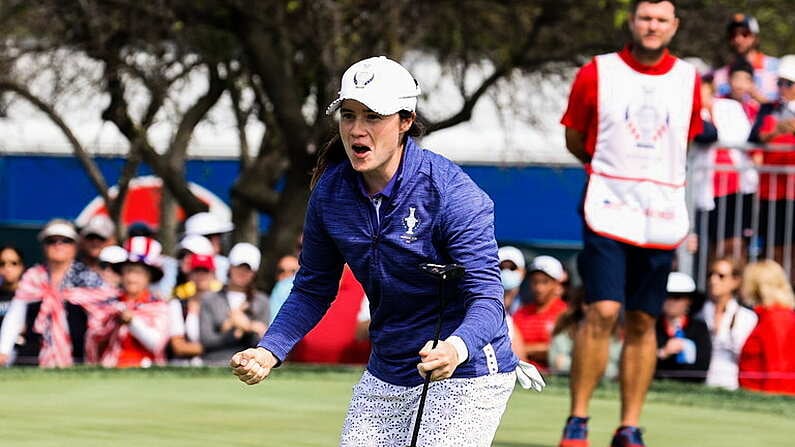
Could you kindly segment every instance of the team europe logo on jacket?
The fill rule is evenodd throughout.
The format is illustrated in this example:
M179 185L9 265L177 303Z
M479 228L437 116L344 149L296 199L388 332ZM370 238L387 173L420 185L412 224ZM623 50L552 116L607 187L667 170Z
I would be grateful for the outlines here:
M404 227L406 228L406 232L399 237L407 242L411 242L417 240L417 238L415 235L415 230L421 221L416 217L416 207L409 207L409 213L407 217L403 218Z

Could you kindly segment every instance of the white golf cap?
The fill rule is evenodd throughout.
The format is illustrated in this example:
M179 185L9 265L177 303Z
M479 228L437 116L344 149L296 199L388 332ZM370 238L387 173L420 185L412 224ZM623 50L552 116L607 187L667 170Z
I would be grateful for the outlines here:
M114 234L115 230L115 226L112 220L107 215L97 215L92 217L86 225L81 229L80 234L81 236L85 237L92 234L99 236L104 239L110 239Z
M539 271L558 281L563 281L565 278L565 273L561 262L552 256L543 255L535 257L531 263L529 270L531 272Z
M525 268L526 264L525 258L521 250L516 247L512 246L504 246L499 248L498 252L499 262L510 261L514 263L518 268L523 269Z
M202 255L207 255L211 256L215 254L215 252L212 244L206 237L196 234L187 234L179 243L179 248L184 249L192 253Z
M111 245L103 248L100 252L98 257L99 261L108 263L112 264L116 264L121 263L126 261L128 257L127 251L123 248L119 246L115 245Z
M234 225L229 221L209 212L200 212L189 217L185 222L185 235L208 235L226 233L231 231L234 229Z
M379 56L362 60L352 65L343 75L338 96L327 108L326 113L330 114L337 110L345 99L356 100L380 115L390 115L405 110L412 112L416 111L417 98L420 94L420 89L416 80L401 64L383 56Z
M668 277L666 290L670 294L687 294L695 292L696 288L696 285L692 277L682 272L671 272Z
M53 219L47 223L42 231L38 235L38 240L41 241L48 237L55 236L59 236L71 239L76 241L78 235L73 224L67 220L63 219Z
M795 81L795 55L787 55L780 58L779 62L778 77L786 79L791 81Z
M259 249L251 243L242 242L241 243L235 244L230 251L228 256L229 262L231 266L238 266L246 264L253 270L258 270L260 265L261 255Z

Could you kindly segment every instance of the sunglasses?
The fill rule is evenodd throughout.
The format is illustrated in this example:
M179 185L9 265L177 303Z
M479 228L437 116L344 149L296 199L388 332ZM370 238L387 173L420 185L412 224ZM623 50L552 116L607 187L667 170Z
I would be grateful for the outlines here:
M778 87L784 87L788 88L792 87L795 82L795 81L790 80L786 79L778 79L777 84Z
M21 265L21 261L0 261L0 268L8 266L15 267L19 266Z
M732 31L728 36L732 39L738 36L742 36L742 37L746 38L752 35L751 31L746 29L740 29Z
M731 274L723 273L715 271L711 271L708 276L711 277L716 276L721 280L725 279L729 276L734 276Z
M43 244L47 246L62 244L73 244L76 242L72 239L63 237L49 237L45 239L44 238Z
M106 241L107 239L99 235L95 234L92 233L85 236L84 239L89 241L102 242Z

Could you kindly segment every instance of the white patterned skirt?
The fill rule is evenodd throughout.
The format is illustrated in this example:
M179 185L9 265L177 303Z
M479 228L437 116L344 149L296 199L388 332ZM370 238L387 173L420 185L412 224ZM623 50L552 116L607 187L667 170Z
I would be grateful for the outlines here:
M491 445L503 413L516 381L515 371L472 378L455 378L431 382L422 418L417 445L423 447L487 447ZM410 442L423 385L412 387L397 386L384 382L366 371L355 386L341 436L340 447L407 447Z

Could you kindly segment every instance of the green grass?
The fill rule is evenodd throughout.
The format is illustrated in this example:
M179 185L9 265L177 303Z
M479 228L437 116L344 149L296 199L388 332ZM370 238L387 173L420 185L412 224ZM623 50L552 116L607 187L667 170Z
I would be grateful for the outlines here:
M111 371L78 368L64 371L47 371L28 369L8 369L0 371L0 445L18 447L73 446L77 447L242 446L335 446L352 387L362 370L346 368L322 368L287 365L264 384L250 387L238 382L226 369L174 369ZM647 444L656 447L676 446L723 447L730 446L795 446L795 399L739 392L733 393L674 383L657 383L652 389L644 413L643 422ZM538 394L517 389L513 395L494 443L495 447L544 447L556 445L562 422L567 414L568 400L565 378L552 378L546 392ZM618 411L617 386L608 384L598 390L592 403L591 439L593 447L606 446L616 423Z

